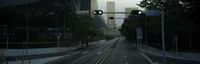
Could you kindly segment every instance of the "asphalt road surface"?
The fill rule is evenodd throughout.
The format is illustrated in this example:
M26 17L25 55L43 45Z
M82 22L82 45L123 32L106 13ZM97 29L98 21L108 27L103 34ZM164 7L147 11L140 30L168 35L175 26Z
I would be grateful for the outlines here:
M74 56L68 57L66 57L62 59L56 60L54 62L46 63L49 64L150 64L145 58L145 57L140 54L136 48L135 48L131 45L126 40L122 38L117 38L119 39L115 40L109 42L104 45L97 47L93 49L82 52L81 53Z
M114 47L110 49L112 49L112 51L108 57L107 58L105 62L103 63L106 64L150 64L145 58L145 57L141 55L137 49L126 40L124 39L120 39L115 45L114 43Z
M109 41L103 45L90 48L80 52L80 53L73 54L69 56L70 55L65 55L67 56L60 59L55 60L51 62L45 63L48 64L162 64L162 57L155 56L148 54L143 53L138 50L132 43L123 38L117 38L117 39L110 41ZM189 61L167 58L167 64L200 64L199 62Z

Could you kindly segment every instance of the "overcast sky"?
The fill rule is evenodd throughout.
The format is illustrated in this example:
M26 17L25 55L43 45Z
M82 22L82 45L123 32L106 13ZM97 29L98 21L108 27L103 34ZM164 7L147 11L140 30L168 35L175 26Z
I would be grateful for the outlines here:
M105 11L106 13L106 7L107 3L106 5L107 1L115 1L115 11L118 12L124 12L125 8L128 7L140 7L135 4L140 4L138 3L142 0L98 0L98 9L101 10ZM22 3L34 1L39 1L37 0L29 0L31 1L27 0L0 0L0 5L8 5L8 3L12 4L12 3L16 4L19 3L17 4ZM117 26L121 26L122 22L123 24L123 19L117 19L116 22ZM116 14L116 16L115 14L116 18L124 18L124 14ZM103 15L105 19L106 21L107 19L107 18L106 14L103 14Z
M106 4L107 6L106 2L109 1L115 1L115 12L124 12L126 7L140 7L135 4L140 4L138 3L142 0L98 0L98 9L101 10L105 11L106 13ZM121 26L122 22L123 24L123 19L117 19L116 22L117 26ZM115 14L116 18L124 18L124 14L116 14L116 16ZM103 14L103 15L105 19L106 21L107 19L107 18L106 14ZM143 10L140 8L139 8L139 9Z

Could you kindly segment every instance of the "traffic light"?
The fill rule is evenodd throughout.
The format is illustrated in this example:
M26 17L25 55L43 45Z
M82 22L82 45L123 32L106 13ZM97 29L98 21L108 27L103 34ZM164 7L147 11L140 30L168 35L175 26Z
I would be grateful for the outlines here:
M142 11L140 10L132 10L131 13L131 15L141 15L142 13Z
M103 13L103 11L101 10L93 10L92 13L94 15L102 15Z

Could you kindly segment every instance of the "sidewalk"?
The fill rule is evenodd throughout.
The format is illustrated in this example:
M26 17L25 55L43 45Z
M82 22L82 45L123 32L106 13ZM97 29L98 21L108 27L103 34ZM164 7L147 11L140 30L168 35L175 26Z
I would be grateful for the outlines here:
M45 48L37 48L31 49L27 49L28 53L27 55L30 55L43 54L53 53L60 52L73 50L79 47L75 46L77 47L75 47L61 47L57 48L59 47ZM2 49L2 51L4 51L5 56L22 56L23 55L23 51L26 52L26 50L24 49Z
M177 59L188 60L200 62L200 53L196 53L186 52L178 52L178 56L175 51L166 51L166 57L171 58ZM162 56L163 55L162 50L155 48L150 46L140 45L139 49L141 50L139 51L143 51L142 52L157 56Z
M79 47L75 46L77 47L63 47L57 48L59 47L45 48L41 48L27 49L28 50L28 54L26 55L34 57L32 56L41 56L41 58L36 58L38 59L32 58L31 59L30 64L43 64L47 62L52 61L52 60L64 57L65 56L59 55L54 55L54 57L53 54L59 53L63 53L73 50L77 49ZM1 49L1 51L4 51L4 57L13 59L14 60L7 61L7 63L5 62L2 64L8 64L6 63L11 64L21 64L22 62L20 57L24 56L23 55L23 49ZM24 63L25 64L29 64L29 60L26 60L25 58ZM48 55L50 55L48 54L52 55L52 56L46 57L44 56Z
M30 60L30 64L42 64L46 63L50 61L52 61L56 59L64 57L65 56L57 56L55 57L44 58L38 59L34 59ZM8 64L22 64L22 61L20 60L16 60L18 61L9 61ZM29 64L29 60L24 60L24 64ZM6 62L3 63L6 64Z
M27 49L28 50L28 54L26 55L45 55L49 54L60 53L74 50L79 48L79 46L76 46L72 47L58 47L60 48L56 47L46 48L41 48ZM16 57L21 57L23 54L23 50L25 53L25 50L23 49L1 49L1 51L4 51L4 57L14 57L18 56ZM35 59L31 59L31 64L43 64L50 61L60 58L64 57L66 55L62 55L60 56L55 56L44 58ZM21 62L19 58L16 58L17 61L9 61L8 64L20 64ZM101 43L106 41L104 40L100 40L98 41L97 41L93 44L96 45L101 45L105 43ZM23 61L26 63L24 64L28 64L28 60ZM2 63L5 64L7 63Z
M68 51L74 50L78 48L79 48L79 46L76 46L72 47L57 47L45 48L41 48L27 49L28 53L27 55L32 55L41 54L45 54L54 53ZM1 51L4 51L5 56L22 56L23 54L23 50L24 52L27 50L23 49L1 49ZM98 42L103 42L106 40L98 40L100 41L96 41L95 44L100 44L98 45L103 44Z

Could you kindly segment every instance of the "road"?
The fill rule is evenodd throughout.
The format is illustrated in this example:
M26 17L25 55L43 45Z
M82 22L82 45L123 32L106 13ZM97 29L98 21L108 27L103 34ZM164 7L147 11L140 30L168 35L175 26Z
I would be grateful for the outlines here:
M133 46L131 42L128 41L124 38L119 38L109 41L103 45L94 47L92 48L87 49L79 53L74 54L69 56L67 56L63 58L55 60L51 62L45 63L48 64L147 64L162 63L162 57L155 56L148 54L143 53L139 51L136 47ZM189 61L167 58L167 64L199 64L199 62Z
M109 42L104 45L97 47L93 49L87 50L83 52L81 52L81 53L74 56L62 58L63 59L55 60L54 62L46 63L49 64L150 64L138 51L137 49L130 45L131 44L126 41L126 40L122 38L119 38L115 40Z
M122 38L123 39L118 40L120 41L116 43L112 49L112 51L108 57L107 58L105 62L103 63L108 64L150 64L145 58L145 57L141 55L137 49L132 45L131 44L131 43L126 40Z

